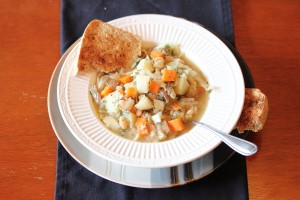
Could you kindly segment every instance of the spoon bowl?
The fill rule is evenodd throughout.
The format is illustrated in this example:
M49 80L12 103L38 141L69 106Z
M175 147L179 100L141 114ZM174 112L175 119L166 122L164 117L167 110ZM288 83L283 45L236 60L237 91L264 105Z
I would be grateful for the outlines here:
M209 130L220 138L221 140L235 151L240 154L246 156L250 156L256 153L258 149L257 145L255 145L255 144L245 140L222 132L207 124L200 122L196 121L192 121L192 123L198 126L201 126Z

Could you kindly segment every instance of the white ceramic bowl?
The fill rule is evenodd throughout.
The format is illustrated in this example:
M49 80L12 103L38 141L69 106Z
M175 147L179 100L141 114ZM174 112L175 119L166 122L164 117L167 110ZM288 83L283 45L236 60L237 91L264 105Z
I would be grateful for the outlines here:
M57 92L59 107L62 116L70 131L83 145L103 158L126 165L139 167L160 168L174 166L192 161L206 154L214 149L221 141L207 130L203 128L196 127L179 137L165 142L157 143L143 143L127 140L109 131L96 117L93 112L89 103L89 84L91 76L88 74L80 76L76 76L77 61L81 44L79 42L70 53L63 66L59 76ZM244 101L244 82L242 73L238 63L233 55L223 42L210 32L204 28L196 24L186 20L170 16L160 15L151 15L147 14L130 16L114 20L110 22L111 24L140 36L146 41L151 41L156 43L167 42L179 43L183 52L192 62L198 66L207 78L210 84L216 88L211 92L207 108L201 120L201 121L210 125L226 133L230 133L234 127L241 113Z

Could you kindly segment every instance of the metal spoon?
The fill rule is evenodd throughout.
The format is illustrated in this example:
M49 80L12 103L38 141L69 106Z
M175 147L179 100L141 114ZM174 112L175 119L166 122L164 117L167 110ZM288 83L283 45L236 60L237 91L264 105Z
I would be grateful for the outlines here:
M192 121L193 124L202 126L208 129L216 135L226 144L234 150L239 153L245 156L250 156L256 153L258 149L256 144L255 146L255 144L245 140L239 138L231 135L226 134L204 123L196 121Z

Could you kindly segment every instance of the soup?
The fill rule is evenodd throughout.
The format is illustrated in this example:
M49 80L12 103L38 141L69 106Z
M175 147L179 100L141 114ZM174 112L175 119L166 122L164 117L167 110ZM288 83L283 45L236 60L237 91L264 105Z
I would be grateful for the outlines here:
M120 70L109 74L101 73L97 74L92 82L90 90L91 98L95 113L101 122L109 129L120 136L130 140L145 142L159 142L169 140L179 136L189 131L192 127L190 121L195 120L199 120L205 111L207 105L209 93L209 85L199 68L195 67L189 60L182 55L178 44L162 44L152 48L143 50L143 55L135 63L129 71Z

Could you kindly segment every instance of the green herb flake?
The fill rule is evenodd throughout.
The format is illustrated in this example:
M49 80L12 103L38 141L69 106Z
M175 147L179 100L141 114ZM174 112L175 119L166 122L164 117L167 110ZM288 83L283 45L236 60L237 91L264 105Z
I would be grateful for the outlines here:
M205 92L210 93L212 92L212 89L209 89Z
M164 50L165 49L167 50L171 48L169 44L167 44L164 46Z

